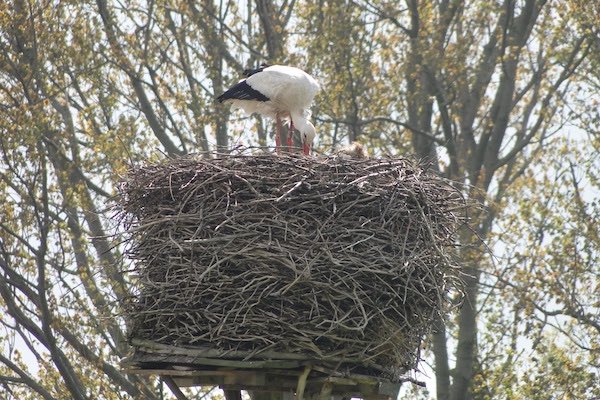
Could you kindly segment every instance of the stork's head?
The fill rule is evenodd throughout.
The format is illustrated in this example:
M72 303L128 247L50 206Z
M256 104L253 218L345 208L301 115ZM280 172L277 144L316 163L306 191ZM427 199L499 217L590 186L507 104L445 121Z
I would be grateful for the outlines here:
M316 134L316 130L314 126L310 121L306 121L306 125L300 131L304 154L307 155L309 154Z

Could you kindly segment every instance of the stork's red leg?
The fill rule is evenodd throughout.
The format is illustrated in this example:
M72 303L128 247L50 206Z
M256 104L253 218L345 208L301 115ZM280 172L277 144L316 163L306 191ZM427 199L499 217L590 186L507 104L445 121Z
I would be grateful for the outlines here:
M288 151L292 151L293 144L293 140L294 126L293 121L290 117L290 125L289 127L287 141Z
M303 143L303 151L304 155L309 155L310 153L310 147L311 147L310 145L305 143L304 145Z
M275 146L277 154L280 154L281 138L281 121L280 114L276 112L276 127L275 142Z

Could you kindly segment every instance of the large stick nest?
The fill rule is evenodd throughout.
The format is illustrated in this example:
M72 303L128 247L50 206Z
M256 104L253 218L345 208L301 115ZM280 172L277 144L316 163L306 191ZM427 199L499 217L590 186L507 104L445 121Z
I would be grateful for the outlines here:
M416 366L421 341L448 306L448 291L456 286L457 268L454 261L457 231L465 221L466 207L461 195L449 182L409 159L346 159L335 157L257 156L223 156L213 159L183 158L132 169L122 187L122 205L129 236L129 256L134 259L136 296L126 305L131 337L179 346L199 346L254 355L265 351L304 354L307 360L336 361L357 371L394 377Z

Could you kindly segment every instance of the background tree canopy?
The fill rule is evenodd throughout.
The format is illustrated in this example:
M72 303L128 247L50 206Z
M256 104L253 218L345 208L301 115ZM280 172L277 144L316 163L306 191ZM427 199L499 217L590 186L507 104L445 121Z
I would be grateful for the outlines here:
M238 78L243 68L265 62L298 65L314 75L323 86L312 112L318 129L317 150L326 153L355 139L368 146L373 155L410 153L431 161L441 174L466 185L465 196L486 205L475 219L475 231L462 233L466 301L461 309L439 324L425 352L434 372L435 388L418 396L445 399L589 398L599 396L600 340L600 157L600 3L590 0L494 0L316 1L133 1L11 0L0 3L0 392L5 399L88 399L162 398L158 382L122 373L117 363L127 352L125 325L117 316L119 299L130 294L118 238L113 238L116 222L110 207L115 188L128 165L162 157L222 150L238 144L264 146L272 141L272 122L233 113L213 99Z

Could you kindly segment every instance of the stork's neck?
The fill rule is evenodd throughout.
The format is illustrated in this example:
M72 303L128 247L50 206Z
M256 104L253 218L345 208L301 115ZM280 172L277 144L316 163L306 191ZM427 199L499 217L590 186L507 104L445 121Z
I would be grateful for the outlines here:
M293 122L294 126L298 131L303 132L304 132L308 124L308 121L304 115L304 112L300 111L295 111L297 112L291 112L290 115Z

